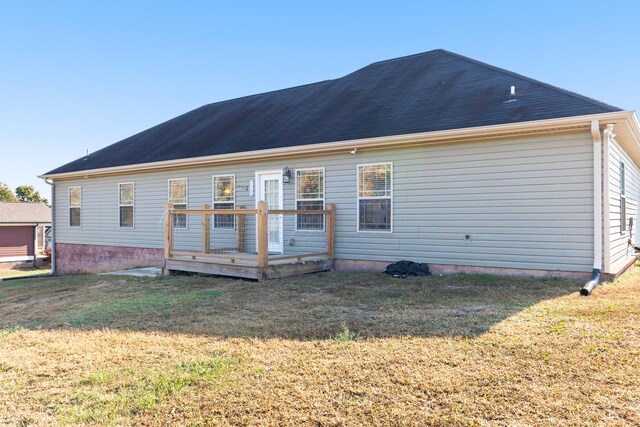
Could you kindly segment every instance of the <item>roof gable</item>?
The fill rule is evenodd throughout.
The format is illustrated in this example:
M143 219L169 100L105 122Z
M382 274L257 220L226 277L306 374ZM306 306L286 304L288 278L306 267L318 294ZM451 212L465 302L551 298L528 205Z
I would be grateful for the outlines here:
M209 104L170 120L47 173L53 174L145 163L330 142L522 122L621 111L616 107L492 66L443 50L434 51L373 63L342 78ZM516 86L516 100L509 100L510 86Z

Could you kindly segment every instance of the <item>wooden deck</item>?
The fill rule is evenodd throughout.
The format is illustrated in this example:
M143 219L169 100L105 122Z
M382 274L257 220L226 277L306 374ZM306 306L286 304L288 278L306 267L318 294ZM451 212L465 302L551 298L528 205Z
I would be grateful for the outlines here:
M245 253L241 259L224 257L206 256L199 254L174 256L165 260L165 271L168 275L173 271L184 271L243 278L258 280L264 280L316 272L332 270L335 262L324 257L305 256L285 259L271 259L266 267L259 267L257 263L258 259L257 254L251 260Z
M180 271L262 280L280 278L295 275L332 270L334 266L335 206L331 204L327 205L327 210L321 211L287 210L268 210L265 202L260 202L257 210L240 209L230 210L215 210L206 205L201 209L173 209L172 205L167 205L168 214L165 223L165 258L163 270L165 274ZM269 253L267 249L268 217L270 215L325 215L326 237L326 251L314 253L280 254ZM173 248L173 217L180 214L202 215L202 252L180 251ZM235 247L229 247L222 250L210 248L210 217L217 214L221 215L236 214L237 218L238 239ZM244 215L257 215L257 253L246 253L244 247Z

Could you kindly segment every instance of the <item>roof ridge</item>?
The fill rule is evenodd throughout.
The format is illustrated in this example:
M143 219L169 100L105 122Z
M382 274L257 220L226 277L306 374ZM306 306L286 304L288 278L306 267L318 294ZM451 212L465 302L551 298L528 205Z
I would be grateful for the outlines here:
M211 156L348 140L539 120L620 111L615 107L534 79L442 49L434 50L378 61L340 77L207 103L107 146L87 156L74 160L43 175L53 176L72 172L205 156ZM494 98L481 96L493 81L505 86L512 79L518 84L529 87L533 97L518 109L495 102ZM448 99L461 100L465 96L472 97L473 103L450 103ZM440 109L455 113L441 118L437 113ZM430 72L432 66L437 75Z
M447 53L447 51L443 49L433 49L428 51L406 55L394 58L372 62L340 77L309 83L273 90L227 99L205 104L199 108L210 106L231 101L236 101L241 99L254 97L301 88L335 81L340 80L373 65L400 60L436 52Z
M211 106L227 102L240 100L242 99L256 97L290 90L302 88L307 86L311 86L334 81L343 77L335 79L328 79L310 83L303 84L285 88L262 92L254 94L241 96L239 97L222 100L202 105L200 108Z
M351 72L341 77L329 81L335 81L339 80L344 79L370 67L378 64L382 64L395 61L407 59L408 58L420 56L437 52L442 53L447 52L443 49L438 48L423 52L401 56L399 57L383 60L372 62L359 68L358 68Z
M610 109L610 111L620 111L623 109L592 98L580 94L576 92L559 87L506 69L489 64L460 54L443 49L437 49L445 54L488 68L501 73L537 84L565 94L599 107Z
M424 55L438 52L441 53L447 53L447 51L443 49L439 48L437 49L433 49L431 50L418 53L406 55L394 58L383 60L373 62L362 68L365 68L372 65L379 64L401 60Z

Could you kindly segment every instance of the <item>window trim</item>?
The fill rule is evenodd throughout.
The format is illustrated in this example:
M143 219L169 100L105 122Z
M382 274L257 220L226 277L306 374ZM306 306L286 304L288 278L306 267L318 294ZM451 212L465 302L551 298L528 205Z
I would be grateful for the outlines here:
M620 179L620 194L624 196L626 196L626 168L624 160L621 160L620 163L619 167Z
M356 233L374 233L393 234L394 232L394 176L394 171L393 162L377 162L373 163L356 164ZM366 196L361 197L359 189L359 175L361 167L370 166L378 166L381 165L390 165L390 196L376 197ZM360 230L360 200L377 200L379 199L389 199L391 204L390 208L391 210L390 230Z
M621 159L619 167L619 175L620 173L619 182L620 204L620 234L625 235L628 228L627 223L628 219L626 209L626 169L625 162Z
M236 209L236 174L219 174L217 175L212 175L212 209L216 209L215 208L216 203L222 203L233 204L232 209ZM225 178L228 177L233 177L233 202L216 202L215 198L216 194L215 193L216 189L215 182L215 178ZM215 214L211 221L211 225L213 229L226 230L235 230L236 226L235 215L234 220L233 227L215 227Z
M68 199L69 227L72 228L82 228L82 193L82 186L72 186L68 187ZM72 225L71 222L71 210L72 208L76 208L80 209L80 224L78 225ZM71 190L73 189L80 189L80 204L77 206L73 205L72 207L71 202Z
M135 182L124 182L122 183L118 183L118 229L135 229ZM121 185L132 185L133 193L132 204L122 204L120 199L121 195ZM121 215L121 209L119 209L123 207L132 207L132 218L133 222L132 226L122 226Z
M171 181L179 181L184 180L186 183L186 192L185 197L186 195L185 203L186 209L188 209L189 189L188 180L187 176L182 178L168 178L168 184L167 191L168 189L167 198L167 203L173 203L171 200ZM176 227L172 225L174 230L189 230L189 224L188 215L185 214L185 227Z
M322 201L322 210L326 210L326 172L325 167L311 167L305 168L294 169L294 209L298 211L298 201ZM322 199L298 199L298 171L311 171L314 170L322 170ZM323 224L322 229L298 229L298 216L296 213L295 218L295 232L326 232L326 219L324 214L323 216Z

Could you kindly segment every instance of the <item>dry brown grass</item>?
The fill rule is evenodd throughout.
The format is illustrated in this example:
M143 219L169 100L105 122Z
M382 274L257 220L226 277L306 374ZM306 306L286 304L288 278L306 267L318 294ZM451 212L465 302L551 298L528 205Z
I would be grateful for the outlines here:
M509 279L486 276L457 276L396 280L375 274L329 273L258 284L217 278L185 277L146 279L88 276L8 282L0 287L0 423L23 424L272 425L623 425L640 424L640 268L598 289L590 298L579 298L577 292L581 283L564 280Z
M50 268L44 268L40 269L18 269L4 270L0 270L0 279L26 276L37 275L45 275L50 272Z

